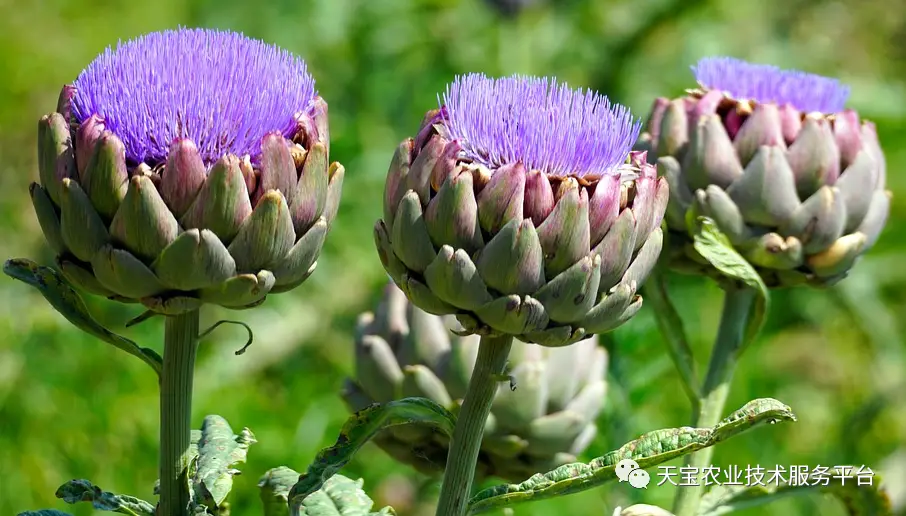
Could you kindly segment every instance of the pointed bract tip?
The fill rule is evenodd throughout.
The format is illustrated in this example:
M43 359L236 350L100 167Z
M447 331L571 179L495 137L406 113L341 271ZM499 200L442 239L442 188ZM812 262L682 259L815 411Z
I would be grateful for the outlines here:
M57 107L57 112L63 115L67 122L71 122L71 103L76 91L75 87L71 85L64 85L59 95Z
M169 149L169 153L174 153L178 151L197 151L197 146L193 140L189 138L183 137L177 137L171 141Z

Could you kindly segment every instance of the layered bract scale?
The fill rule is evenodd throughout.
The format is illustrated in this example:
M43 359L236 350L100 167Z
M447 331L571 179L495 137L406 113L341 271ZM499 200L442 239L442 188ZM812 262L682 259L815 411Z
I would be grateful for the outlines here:
M39 124L39 164L41 184L31 184L32 199L44 234L57 256L58 267L71 282L86 292L144 305L160 313L180 313L210 302L234 309L255 306L268 294L290 290L304 281L313 271L329 227L337 212L344 171L340 163L330 163L327 105L317 94L302 61L283 51L234 33L202 30L183 30L146 35L102 54L73 84L63 89L57 111L42 118Z
M513 391L505 381L499 384L485 429L476 472L482 477L495 476L514 482L577 460L597 434L596 419L603 407L606 391L607 354L594 337L571 346L559 348L545 348L516 341L509 356L509 369L516 387ZM350 409L356 411L375 403L411 396L428 398L454 412L459 411L475 364L480 338L476 335L458 336L450 330L461 330L454 317L430 315L408 302L404 293L392 284L387 287L375 312L359 316L355 347L355 377L346 381L343 396ZM396 459L428 474L442 474L448 453L449 438L428 428L406 424L383 431L374 440L379 446Z
M662 244L661 223L668 196L666 180L659 179L643 153L628 153L639 129L626 110L593 93L572 90L551 80L516 77L501 79L473 75L457 78L447 91L440 109L428 113L416 137L405 140L398 148L389 169L385 187L383 219L375 225L376 243L384 268L415 305L434 315L455 315L467 331L484 335L513 335L525 341L550 346L567 345L594 334L610 331L629 319L642 306L637 290L658 258Z
M712 275L717 273L694 249L688 233L688 221L698 216L710 216L738 251L756 268L768 286L781 287L801 284L830 285L845 277L858 258L876 242L889 214L891 194L885 187L886 165L873 123L860 120L857 112L843 107L850 90L832 79L724 58L708 58L694 68L701 87L678 99L657 99L636 148L646 151L670 184L670 201L666 218L670 234L667 260L676 270Z

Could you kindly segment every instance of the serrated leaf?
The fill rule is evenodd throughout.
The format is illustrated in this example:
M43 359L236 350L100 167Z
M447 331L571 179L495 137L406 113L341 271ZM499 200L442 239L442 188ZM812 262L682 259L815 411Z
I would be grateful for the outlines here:
M325 481L320 489L306 497L298 508L293 508L293 516L359 516L382 515L396 515L395 511L390 507L385 507L377 512L370 512L374 502L362 489L363 482L361 479L354 481L341 475L335 475Z
M81 479L77 479L67 482L57 489L55 496L70 504L82 502L90 502L95 510L114 512L134 516L155 516L155 507L150 503L132 496L115 494L111 492L104 491L87 480Z
M261 489L260 496L264 509L264 516L289 516L289 510L288 501L290 489L299 480L299 473L287 467L282 466L269 470L260 480L257 486Z
M215 414L204 417L200 439L197 443L197 459L194 463L194 467L190 466L190 486L194 494L194 504L219 508L231 490L233 476L239 474L239 470L232 468L235 464L246 461L249 446L257 442L250 430L245 428L237 435L233 434L232 428L224 418ZM192 454L191 448L188 454Z
M130 354L139 358L149 365L160 376L162 365L162 359L153 349L139 347L135 342L110 331L94 319L89 312L83 300L66 279L50 267L41 266L27 259L12 259L5 262L3 268L4 273L37 289L53 308L79 329Z
M634 459L642 470L714 445L753 428L764 424L797 420L790 408L777 400L766 398L751 401L710 429L685 427L658 430L649 432L613 451L586 464L580 463L567 464L545 474L537 474L522 483L495 486L479 492L469 502L469 513L474 514L522 503L542 500L595 488L616 479L615 467L618 462L625 459Z
M714 221L707 217L699 217L689 221L689 231L693 238L693 243L695 250L725 276L732 280L741 282L757 293L747 324L744 340L737 353L741 353L760 331L765 321L769 302L769 294L766 286L758 273L746 259L735 250L728 237L720 231Z
M32 511L28 511L22 512L17 514L17 516L72 516L71 514L63 512L58 510L52 509L43 509L45 510Z
M296 510L303 504L306 497L318 490L350 460L359 449L381 431L389 427L408 424L421 424L431 426L450 436L455 425L455 418L448 410L429 399L411 397L380 404L373 404L351 415L342 428L335 444L320 451L305 473L300 476L298 481L290 491L291 512Z
M830 494L838 498L844 505L849 516L893 516L891 504L886 492L880 488L881 478L872 474L871 485L859 484L859 478L854 469L846 471L838 468L829 468L825 475L813 473L797 480L796 486L789 483L760 486L715 486L702 498L698 512L698 516L718 516L770 503L784 497L823 493Z

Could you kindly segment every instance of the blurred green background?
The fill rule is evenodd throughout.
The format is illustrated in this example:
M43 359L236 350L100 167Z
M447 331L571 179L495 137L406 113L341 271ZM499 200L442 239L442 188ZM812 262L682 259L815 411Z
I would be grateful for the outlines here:
M906 365L903 333L906 313L906 207L906 179L898 165L906 159L906 5L882 0L796 0L749 2L729 0L536 1L517 16L502 13L480 0L309 0L253 2L234 0L34 0L30 3L0 0L0 207L3 224L0 254L52 262L28 199L27 184L36 178L36 120L54 107L59 89L109 44L150 31L183 25L235 29L303 55L330 105L332 158L345 163L347 175L341 209L314 276L295 292L272 297L259 309L235 313L205 309L207 323L226 316L243 320L255 330L256 342L241 358L233 355L245 338L242 331L221 328L201 346L194 410L196 427L207 413L223 414L237 429L248 425L258 438L232 496L234 515L258 514L257 480L267 469L283 464L303 470L319 448L332 443L346 415L337 390L351 370L352 327L357 314L373 307L385 277L372 245L371 229L380 212L382 184L391 155L400 140L414 133L424 112L437 104L436 95L457 72L553 74L575 86L590 86L627 105L643 118L655 95L674 96L695 85L688 67L703 56L721 54L839 77L853 87L850 105L876 122L887 157L894 212L880 241L849 278L834 289L775 292L768 327L747 353L734 382L727 412L756 397L775 397L793 406L800 422L763 428L716 448L715 465L866 465L885 474L897 508L906 504ZM30 288L3 276L0 291L0 515L47 507L66 508L53 497L56 487L70 478L88 478L105 488L149 499L156 476L157 404L155 379L143 364L75 330ZM648 309L604 340L611 353L610 386L598 437L586 458L597 456L650 429L690 424L689 408ZM393 504L401 514L424 514L439 485L394 462L370 444L344 471L349 476L366 478L366 488L380 504ZM635 491L623 483L550 502L515 507L515 515L610 514L615 506L644 501L669 507L676 487L662 486ZM702 368L719 316L720 292L707 280L672 277L672 289ZM158 320L124 331L123 323L139 313L137 308L90 298L90 307L104 324L158 350L163 328ZM816 497L786 500L744 514L844 514L835 499ZM68 508L78 516L92 514L88 506Z

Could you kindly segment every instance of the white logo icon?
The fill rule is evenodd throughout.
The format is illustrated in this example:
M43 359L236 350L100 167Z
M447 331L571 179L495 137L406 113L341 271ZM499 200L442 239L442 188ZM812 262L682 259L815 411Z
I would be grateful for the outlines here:
M617 463L615 470L615 473L621 483L622 482L627 481L631 472L640 468L637 462L631 459L624 459Z
M650 482L650 475L645 471L640 468L638 463L631 459L623 459L615 466L615 473L620 482L628 481L631 486L635 488L643 488L647 489L647 486Z
M631 472L629 476L629 483L632 487L637 488L642 488L646 489L650 481L650 476L648 472L640 469L636 469Z

